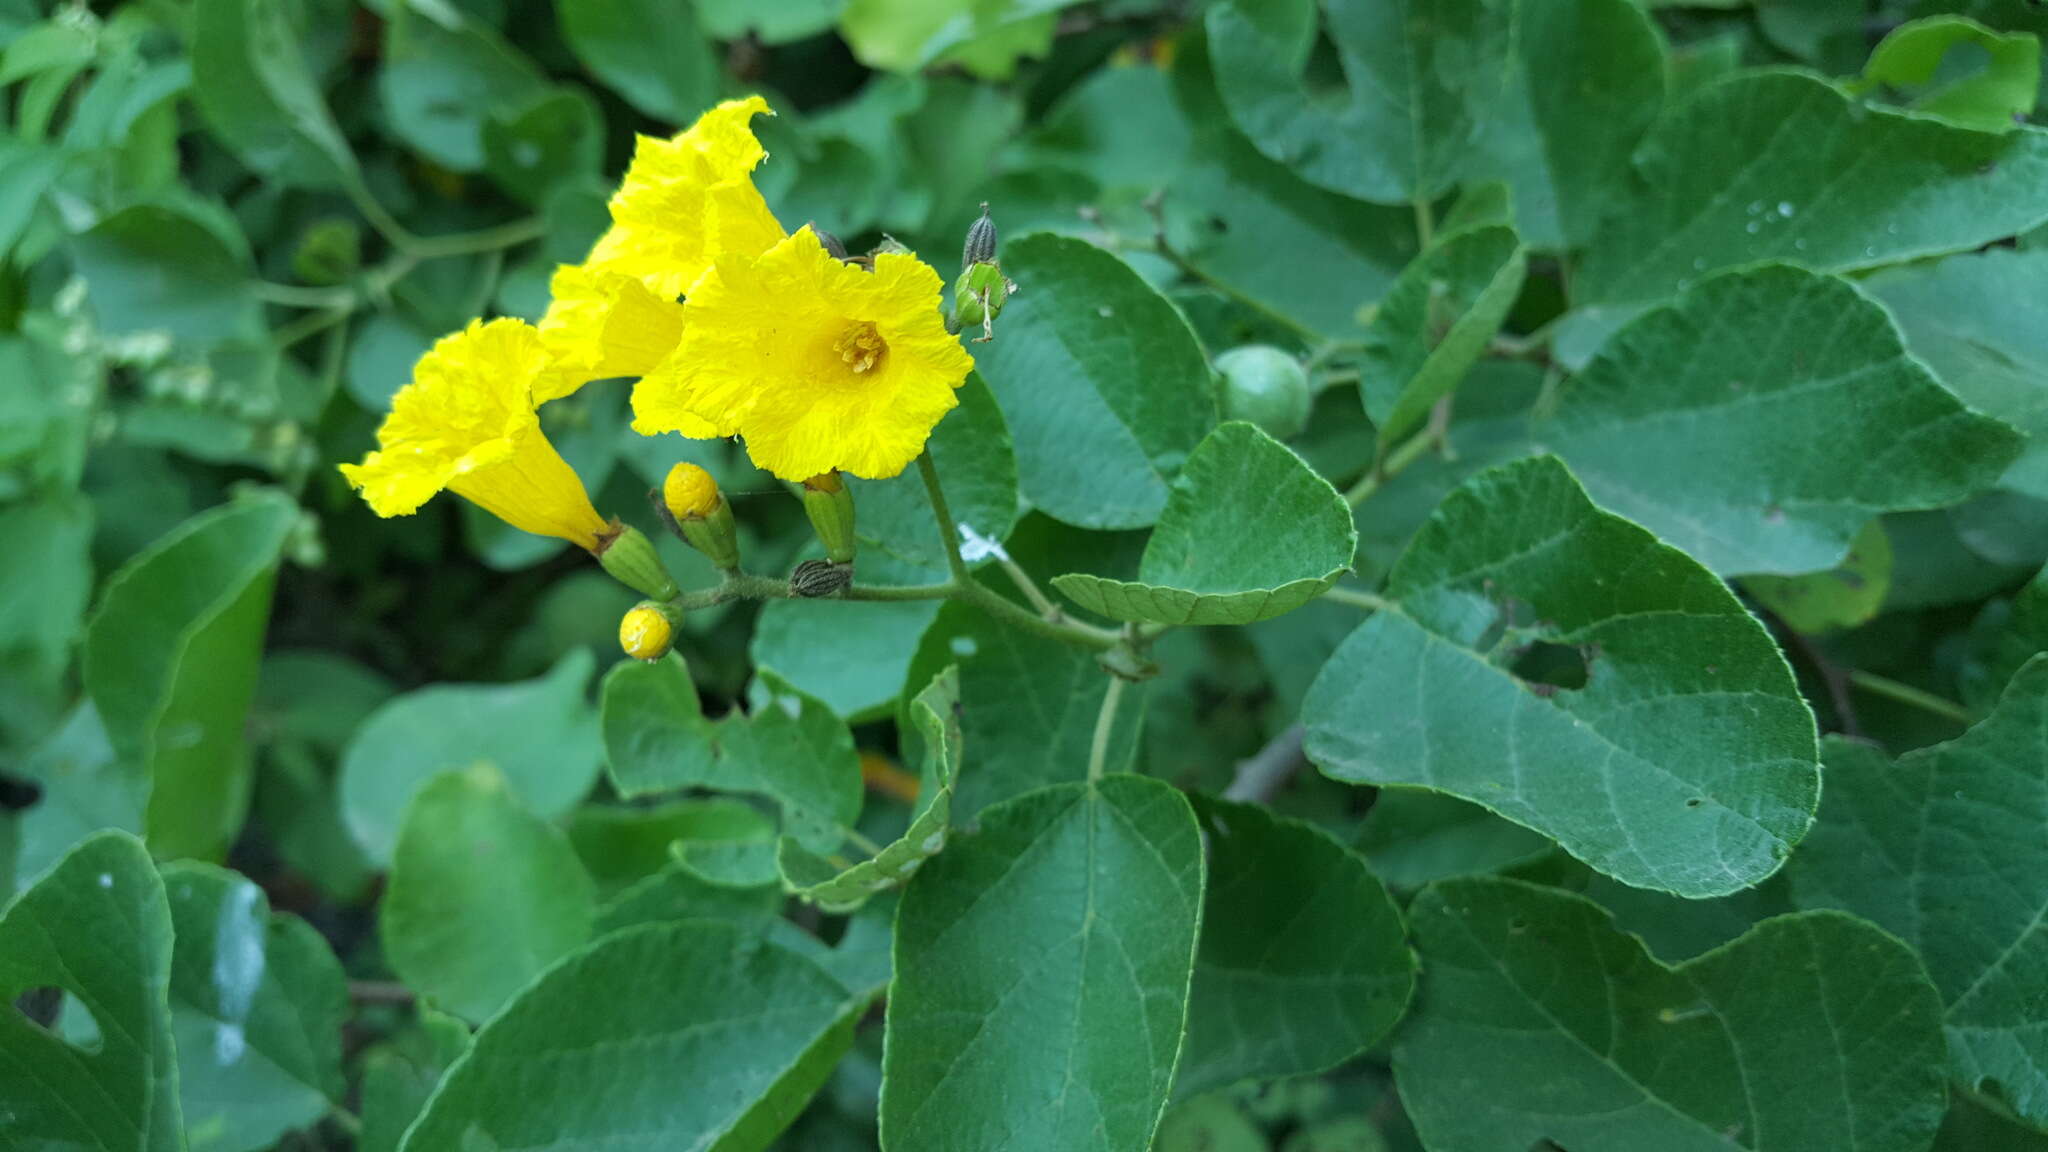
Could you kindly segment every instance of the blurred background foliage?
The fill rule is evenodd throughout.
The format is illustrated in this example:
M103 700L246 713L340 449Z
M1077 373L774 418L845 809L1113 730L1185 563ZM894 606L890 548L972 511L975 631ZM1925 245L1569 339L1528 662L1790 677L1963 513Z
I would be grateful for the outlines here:
M1313 185L1254 146L1218 107L1197 3L1180 0L143 0L114 4L0 0L0 805L0 893L41 872L91 828L123 827L232 866L321 932L355 983L342 1092L367 1115L361 1146L386 1148L455 1049L460 1026L392 1004L373 913L400 803L344 764L458 757L486 747L541 815L561 817L603 895L657 867L669 840L745 813L584 805L601 759L590 689L632 596L558 541L524 536L450 498L402 520L376 520L332 468L361 454L417 355L475 315L539 317L553 266L584 257L638 132L666 136L722 96L761 91L779 114L757 126L772 156L757 178L785 225L814 221L861 251L892 235L950 274L961 235L986 200L1006 235L1056 230L1115 251L1177 301L1211 354L1258 340L1308 358L1320 396L1298 448L1333 479L1357 477L1375 438L1343 369L1317 353L1357 333L1418 247L1410 208L1368 204ZM2048 557L2042 502L2004 491L1955 509L1888 517L1895 562L1885 613L1833 644L1853 662L1971 700L2008 593ZM1312 673L1358 617L1324 602L1247 630L1179 630L1165 638L1148 702L1145 770L1211 790L1292 721ZM827 622L746 604L693 615L681 645L711 712L741 698L757 668L788 676L846 717L887 796L897 693L935 607L849 604ZM756 570L785 569L811 542L798 506L730 445L630 435L624 388L591 387L544 410L544 424L604 509L652 529L645 494L679 458L702 462L735 497ZM1709 0L1656 8L1678 91L1740 67L1787 63L1853 76L1885 31L1927 4L1889 0ZM1383 1068L1371 1066L1176 1111L1160 1148L1252 1149L1291 1132L1290 1152L1409 1147ZM1440 493L1511 440L1541 377L1525 363L1488 362L1459 410L1463 461L1425 463L1380 494L1362 517L1361 573L1379 572ZM1361 842L1393 884L1435 874L1426 853L1451 844L1459 861L1545 861L1573 887L1590 882L1540 841L1451 804L1416 835L1378 825ZM786 1146L871 1148L879 1029L870 1029ZM1085 532L1027 512L1008 544L1028 569L1134 569L1142 533ZM1305 773L1279 806L1356 831L1361 793ZM1555 319L1564 299L1557 260L1538 260L1507 326L1525 334ZM1865 707L1862 726L1903 748L1955 734L1924 711ZM2048 18L2026 0L1976 0L1961 7L1995 28L2041 31ZM162 640L147 659L85 629L90 611ZM224 782L167 788L181 764L216 755L244 766ZM710 583L709 567L663 536L668 562L686 587ZM259 1119L209 1147L266 1148L285 1126ZM172 700L164 715L121 703L121 685L145 682ZM1326 41L1310 60L1311 83L1341 82ZM879 835L906 818L901 803L870 805ZM1847 698L1802 661L1822 708Z

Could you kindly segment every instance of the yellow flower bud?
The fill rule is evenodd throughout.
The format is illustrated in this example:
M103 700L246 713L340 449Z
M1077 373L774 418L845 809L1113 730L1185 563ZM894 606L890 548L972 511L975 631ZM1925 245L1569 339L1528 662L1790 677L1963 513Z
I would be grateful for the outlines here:
M685 462L674 465L664 482L659 511L665 511L669 526L688 543L706 555L720 571L735 571L739 565L736 529L731 507L708 472L695 464Z
M621 648L628 657L650 662L660 659L671 650L680 611L666 605L644 600L626 613L620 623L619 637Z
M679 523L709 517L724 500L715 481L704 468L684 461L675 465L668 474L663 487L664 500L671 514Z

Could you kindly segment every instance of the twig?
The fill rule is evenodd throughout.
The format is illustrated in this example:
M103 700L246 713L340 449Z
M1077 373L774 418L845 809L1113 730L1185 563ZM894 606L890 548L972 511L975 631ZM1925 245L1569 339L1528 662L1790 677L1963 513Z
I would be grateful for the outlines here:
M415 999L415 993L403 984L391 981L350 980L348 984L348 991L351 1001L359 1003L380 1003L411 1004Z
M1258 753L1237 763L1233 780L1223 793L1223 799L1249 803L1267 803L1282 790L1306 761L1303 754L1304 727L1299 723L1295 723L1276 735Z
M1106 764L1108 747L1117 711L1126 681L1121 676L1111 675L1099 713L1092 739L1087 779L1092 783L1100 780Z
M1847 674L1851 684L1863 690L1919 709L1966 727L1972 723L1972 715L1962 705L1904 683L1861 670L1852 670Z

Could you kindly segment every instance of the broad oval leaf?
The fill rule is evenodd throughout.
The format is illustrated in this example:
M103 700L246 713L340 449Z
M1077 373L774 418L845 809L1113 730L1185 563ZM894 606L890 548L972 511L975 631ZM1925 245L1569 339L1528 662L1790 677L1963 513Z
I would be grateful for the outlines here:
M1148 542L1136 582L1072 573L1056 577L1054 586L1085 609L1114 619L1183 625L1244 624L1281 615L1323 594L1348 567L1356 547L1356 530L1349 507L1331 485L1295 453L1252 424L1236 420L1216 427L1189 457Z
M500 770L514 793L536 814L551 817L567 811L587 794L604 759L596 715L584 695L595 662L587 649L573 648L545 676L504 685L434 684L384 703L358 730L343 756L338 784L347 828L375 863L388 863L408 804L421 787L444 770L488 762Z
M245 722L254 692L277 563L298 509L282 495L270 494L204 512L176 529L114 574L89 625L84 650L84 679L117 757L141 768L150 790L145 826L152 849L159 857L220 857L240 827L249 800L250 764Z
M1493 226L1467 229L1442 238L1414 260L1380 302L1367 329L1360 369L1360 391L1366 411L1375 423L1381 452L1423 424L1435 402L1453 391L1482 356L1520 292L1526 271L1526 256L1513 228Z
M1931 367L1943 383L1967 403L2014 426L2028 438L2025 451L2001 477L2002 485L2038 499L2048 499L2048 266L2048 250L1993 248L1885 271L1864 282L1865 289L1886 305L1903 331L1910 352Z
M273 1147L286 1133L314 1125L346 1095L342 1069L342 1027L349 1013L345 974L319 933L295 916L271 914L263 891L245 877L207 864L179 863L163 869L175 941L169 989L172 1028L179 1056L178 1085L188 1145L192 1152L256 1152Z
M1832 568L1866 524L1881 512L1945 506L1991 486L2021 450L2014 430L1965 407L1909 355L1883 309L1847 281L1783 265L1768 265L1706 279L1622 329L1587 367L1560 387L1553 411L1532 423L1536 443L1563 456L1596 500L1647 527L1722 574L1801 573Z
M406 984L445 1009L476 1023L488 1018L534 976L589 939L597 911L594 885L563 832L522 808L497 769L483 765L437 776L411 798L392 858L389 886L378 908L383 951Z
M885 714L897 704L904 671L913 657L918 641L938 611L938 601L844 601L827 604L807 600L778 598L766 602L758 616L748 652L757 668L771 670L787 683L849 721L869 720Z
M794 896L835 914L853 910L877 893L904 882L945 845L949 836L953 789L962 756L959 708L959 678L957 668L949 666L909 703L909 716L922 739L925 766L918 795L918 811L904 832L869 858L844 867L807 850L792 836L780 839L777 863L785 885Z
M1114 775L1095 781L1049 786L984 810L976 832L960 835L905 888L896 923L895 972L888 995L881 1117L882 1144L896 1152L974 1152L1010 1148L1057 1148L1067 1152L1146 1152L1164 1110L1182 1042L1204 877L1199 831L1187 801L1169 785L1142 776Z
M2048 217L2048 132L2028 127L2000 135L1955 127L1929 118L1864 107L1826 80L1796 72L1744 71L1706 86L1666 112L1635 153L1633 172L1573 281L1575 302L1599 304L1599 313L1571 343L1588 346L1631 314L1708 271L1765 260L1791 260L1816 269L1843 272L1971 248L2028 229Z
M698 26L693 4L677 5L653 0L599 0L561 5L556 11L564 41L580 62L640 112L678 127L689 124L716 100L719 92L719 67L712 46Z
M294 17L302 23L317 6L281 3L276 0L199 0L192 12L193 91L196 102L216 136L251 169L280 183L340 188L360 179L355 156L328 109L298 43Z
M1175 1092L1181 1098L1246 1079L1278 1079L1323 1071L1366 1050L1389 1032L1409 1002L1417 974L1399 910L1364 860L1316 825L1275 815L1263 807L1197 796L1194 802L1207 845L1209 874L1189 1014L1189 1026Z
M2001 34L1964 16L1940 15L1910 21L1891 30L1871 54L1856 89L1884 87L1911 94L1908 108L1964 126L1989 131L2006 131L2023 122L2035 105L2042 65L2039 39L2029 33ZM1968 69L1953 67L1951 56L1977 65Z
M1442 881L1417 896L1409 920L1427 972L1414 1014L1396 1046L1395 1073L1403 1101L1428 1147L1523 1150L1546 1138L1575 1152L1806 1152L1820 1148L1920 1152L1928 1147L1945 1108L1938 998L1918 958L1895 938L1865 921L1836 912L1808 912L1769 920L1729 944L1675 968L1664 967L1592 902L1569 893L1494 877Z
M862 796L858 759L848 727L819 702L770 679L768 698L751 714L731 713L714 722L704 717L686 665L677 654L652 662L622 661L607 674L602 691L603 737L613 783L627 797L690 787L762 795L774 800L783 810L783 832L815 853L835 852L859 814Z
M1919 950L1945 1002L1950 1075L1969 1088L1992 1092L2036 1125L2048 1122L2048 1009L2040 994L2048 962L2048 804L2048 656L2036 656L2018 672L1990 715L1954 741L1911 751L1894 763L1869 746L1832 738L1826 745L1827 792L1820 819L1791 870L1795 900L1803 907L1839 907L1873 919Z
M938 474L942 477L947 503L965 539L968 532L991 541L1006 538L1019 517L1016 457L1009 434L993 394L979 376L972 374L956 393L960 404L935 427L927 446ZM882 481L850 480L857 508L856 529L864 562L883 556L928 580L944 580L950 569L919 469L909 467L899 476Z
M1216 421L1211 372L1185 317L1117 257L1080 240L1035 233L1003 246L1002 270L1020 286L1001 316L994 341L975 347L978 372L995 394L1014 440L1021 492L1031 504L1060 520L1085 528L1134 528L1153 524L1167 503L1169 485L1188 455Z
M1502 96L1511 25L1480 0L1374 2L1370 0L1281 0L1232 0L1209 9L1206 26L1219 94L1245 135L1271 159L1294 168L1312 183L1362 199L1391 204L1432 199L1455 183L1480 134L1479 113ZM1348 81L1341 101L1312 97L1303 76L1317 42L1319 7L1328 14L1327 30Z
M466 1054L450 1070L402 1145L405 1152L437 1152L474 1146L564 1152L600 1146L620 1152L758 1152L793 1119L847 1048L869 995L849 990L813 957L756 931L720 921L688 920L631 928L606 937L552 968L479 1032Z
M1497 467L1470 479L1444 500L1394 567L1384 594L1393 602L1361 624L1324 666L1303 705L1307 754L1328 776L1356 783L1422 786L1456 794L1547 835L1592 867L1629 884L1699 898L1747 888L1775 871L1811 823L1819 786L1814 719L1768 634L1714 575L1641 528L1596 506L1556 458L1536 456ZM1583 664L1581 686L1533 683L1515 674L1516 660L1545 652Z
M172 967L172 921L161 880L140 841L123 832L103 832L80 843L0 913L0 1004L0 1068L0 1139L10 1147L101 1149L124 1152L184 1152L168 991ZM91 1051L73 1044L11 1007L24 992L46 987L62 991L65 1012L88 1011L99 1042Z
M947 602L921 640L904 689L928 682L948 665L959 668L962 742L972 753L975 769L958 782L953 800L955 816L964 821L991 804L1048 784L1076 781L1083 777L1108 681L1091 654L1053 639L1019 630L963 602ZM1146 685L1129 685L1105 746L1105 763L1110 772L1128 770L1135 760L1143 725L1140 704ZM916 732L913 724L899 720L899 731Z

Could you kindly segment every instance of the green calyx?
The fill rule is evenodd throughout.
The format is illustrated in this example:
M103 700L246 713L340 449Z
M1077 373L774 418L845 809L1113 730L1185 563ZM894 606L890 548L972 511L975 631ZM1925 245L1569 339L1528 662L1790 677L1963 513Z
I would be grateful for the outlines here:
M649 538L637 528L621 525L615 534L602 544L597 555L600 563L607 572L627 586L654 600L665 601L675 598L680 592L677 584L667 571Z
M802 497L806 513L825 548L827 557L832 563L841 565L850 564L855 556L855 513L852 495L837 472L830 472L803 482Z

